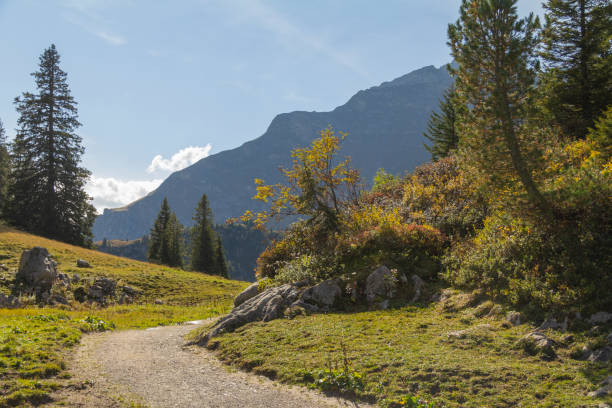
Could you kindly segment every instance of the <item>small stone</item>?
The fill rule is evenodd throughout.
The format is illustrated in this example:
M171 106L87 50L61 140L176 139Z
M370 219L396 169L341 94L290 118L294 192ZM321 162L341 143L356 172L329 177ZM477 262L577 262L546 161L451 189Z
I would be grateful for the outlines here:
M612 405L611 405L607 403L600 403L598 406L598 408L612 408Z
M77 259L76 263L77 267L82 268L89 268L91 267L89 262L85 260L81 259Z
M127 286L122 286L122 292L130 297L134 297L139 295L141 293L140 291L136 289L126 285Z
M548 358L556 358L556 354L554 350L555 342L542 333L537 331L534 331L522 337L518 342L526 351L531 352L541 353Z
M513 326L517 326L521 324L521 315L519 312L513 311L509 311L506 316L506 320L512 324Z
M600 398L608 395L612 393L612 385L606 385L594 391L587 394L590 397L596 398Z
M592 351L587 360L593 362L607 362L611 360L612 360L612 347L605 347Z
M6 265L2 264L0 264L0 271L8 271L9 269Z
M78 283L81 279L79 274L74 274L72 277L72 282L74 283Z
M159 299L156 299L154 302L154 304L158 305L162 305L164 304L163 300Z
M590 317L588 321L592 324L602 323L604 324L610 321L612 321L612 313L605 312L601 311L603 312L598 312L594 314Z
M543 330L550 329L557 330L566 331L568 326L568 320L566 316L564 320L561 324L554 318L548 318L535 330Z
M412 303L416 302L420 297L424 288L425 284L425 283L420 277L416 275L412 275L411 279L412 279L414 287L415 293L415 294L412 299L411 302Z
M562 338L563 343L568 344L573 343L574 341L574 336L570 334L568 334Z

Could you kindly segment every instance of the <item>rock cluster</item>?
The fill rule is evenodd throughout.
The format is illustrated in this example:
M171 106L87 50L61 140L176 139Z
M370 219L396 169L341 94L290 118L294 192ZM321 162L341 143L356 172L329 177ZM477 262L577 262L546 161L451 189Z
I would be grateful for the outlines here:
M219 320L208 334L198 342L202 345L206 345L210 339L222 333L232 331L241 326L254 321L268 321L288 315L292 315L299 311L311 313L316 312L327 312L340 302L343 296L342 283L338 280L330 279L311 286L306 281L269 288L260 292L257 283L252 284L234 299L234 309L227 315ZM407 284L408 280L403 274L398 277L385 266L381 266L369 274L362 289L359 291L356 283L349 284L346 289L353 301L360 301L356 296L362 295L365 302L373 307L387 308L390 300L397 294L401 284ZM416 301L422 295L425 283L415 274L412 278L415 294L412 299Z

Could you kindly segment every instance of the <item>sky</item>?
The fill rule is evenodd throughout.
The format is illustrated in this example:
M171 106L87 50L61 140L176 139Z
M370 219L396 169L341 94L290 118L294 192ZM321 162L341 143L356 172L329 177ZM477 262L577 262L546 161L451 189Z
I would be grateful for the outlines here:
M83 125L78 131L86 149L82 164L93 173L87 189L98 210L126 205L153 190L172 172L183 168L208 155L236 147L263 134L275 115L296 110L327 111L345 103L356 92L395 78L427 65L441 66L451 60L446 41L447 25L458 18L459 0L54 0L0 0L0 116L9 137L14 137L17 119L13 100L23 92L35 90L31 73L38 69L38 58L45 48L55 44L61 57L60 67L68 73L68 83L79 108L79 120ZM540 0L518 0L519 14L541 13Z

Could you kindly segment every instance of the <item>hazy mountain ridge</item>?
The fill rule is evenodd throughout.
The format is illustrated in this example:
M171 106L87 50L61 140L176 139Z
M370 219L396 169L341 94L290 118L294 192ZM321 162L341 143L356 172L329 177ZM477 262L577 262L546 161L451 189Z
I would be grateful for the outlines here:
M152 193L122 208L107 210L97 218L93 231L96 239L134 239L148 233L164 196L168 198L171 208L175 211L181 223L191 225L194 208L202 193L207 193L217 223L241 214L247 209L257 209L262 207L251 199L255 192L253 180L257 176L270 184L281 180L278 167L289 164L290 150L309 144L323 128L329 126L350 133L343 144L342 155L352 156L353 165L360 170L365 182L369 183L377 170L382 167L392 173L404 172L429 159L429 155L423 147L423 134L430 112L435 109L443 92L452 82L445 67L437 68L428 66L393 80L357 93L345 104L329 112L312 112L298 111L276 115L263 135L236 148L212 155L180 171L173 173Z

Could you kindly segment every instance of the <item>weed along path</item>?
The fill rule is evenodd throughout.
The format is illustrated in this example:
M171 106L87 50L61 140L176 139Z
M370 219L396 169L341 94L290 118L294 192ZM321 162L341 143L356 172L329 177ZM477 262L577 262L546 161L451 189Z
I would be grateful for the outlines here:
M184 336L198 325L207 321L181 325L158 327L145 330L133 330L109 332L85 336L69 363L69 368L74 379L85 385L62 397L69 406L85 407L130 406L195 408L200 407L238 408L255 407L277 408L286 407L364 407L365 405L323 396L313 391L295 387L290 388L261 377L241 372L231 372L208 351L199 347L185 347Z

